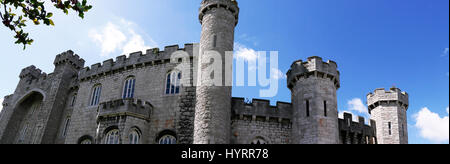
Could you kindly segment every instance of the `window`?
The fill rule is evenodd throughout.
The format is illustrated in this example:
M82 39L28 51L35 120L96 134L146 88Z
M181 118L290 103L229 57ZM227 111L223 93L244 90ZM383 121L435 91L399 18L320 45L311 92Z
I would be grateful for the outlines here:
M125 81L123 93L123 97L124 99L127 98L133 98L134 96L135 84L136 80L133 76L132 78L129 78Z
M20 134L19 139L19 143L23 143L25 140L26 135L28 131L29 124L27 123L23 128Z
M254 145L267 144L266 140L264 138L260 137L256 137L252 142L251 144Z
M35 144L38 144L38 140L41 134L42 126L43 125L38 125L34 133L35 135L33 137L33 142L31 143Z
M310 115L310 105L309 100L306 100L306 116L309 117Z
M77 93L75 93L72 98L71 103L71 105L69 106L73 107L75 105L76 101Z
M129 135L129 138L130 144L140 144L140 134L135 128L134 131L133 129Z
M66 136L70 122L70 118L69 116L66 120L65 125L63 131L63 136Z
M159 139L159 144L176 144L176 138L174 136L170 135L166 135L162 137Z
M82 141L81 140L80 144L89 145L87 144L92 144L92 141L90 139L86 139Z
M99 104L100 97L101 95L101 89L102 89L101 85L98 85L94 87L92 93L91 101L90 102L90 106L95 106Z
M214 48L217 47L217 35L214 35L213 38L213 46Z
M388 123L389 135L392 135L392 123L390 122Z
M403 123L402 126L402 136L405 136L405 129Z
M179 94L180 92L180 86L182 76L181 72L172 72L167 75L166 86L166 92L164 92L168 95L172 94Z
M327 117L327 101L324 101L324 116Z
M87 135L84 136L80 137L82 138L79 138L77 143L80 144L93 144L93 138L91 136Z
M114 129L114 130L109 131L106 135L104 139L104 144L119 144L119 131L118 129Z

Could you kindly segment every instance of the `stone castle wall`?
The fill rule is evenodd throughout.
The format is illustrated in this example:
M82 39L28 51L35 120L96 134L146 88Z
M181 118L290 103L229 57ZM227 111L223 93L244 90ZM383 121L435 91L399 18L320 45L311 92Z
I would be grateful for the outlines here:
M248 103L242 98L233 98L232 103L232 121L231 125L232 129L231 138L233 144L251 144L256 139L262 139L268 144L286 144L291 143L291 131L292 125L291 121L292 117L292 106L290 103L278 102L276 106L271 106L269 101L265 100L253 99L252 103Z

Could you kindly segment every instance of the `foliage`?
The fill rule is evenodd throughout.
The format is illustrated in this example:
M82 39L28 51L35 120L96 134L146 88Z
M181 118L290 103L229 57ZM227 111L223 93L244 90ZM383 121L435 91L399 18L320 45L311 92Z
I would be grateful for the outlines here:
M4 26L5 26L15 33L16 44L23 44L25 50L27 44L30 45L33 43L33 39L29 38L29 33L24 32L23 29L26 25L27 21L32 21L35 25L39 25L42 23L48 26L54 26L54 23L52 19L53 13L47 11L44 6L45 1L52 3L53 6L62 11L66 14L68 14L70 9L77 12L79 17L84 18L84 13L90 10L92 7L91 5L87 5L87 0L0 0L0 17Z

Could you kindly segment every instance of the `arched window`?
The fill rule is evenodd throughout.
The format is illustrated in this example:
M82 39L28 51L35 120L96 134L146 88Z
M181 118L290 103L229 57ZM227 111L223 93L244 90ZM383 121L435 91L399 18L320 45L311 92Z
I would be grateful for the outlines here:
M98 85L94 86L94 87L92 91L91 97L90 106L95 106L99 104L99 101L100 99L102 86L101 85Z
M257 144L255 145L263 144L267 144L266 140L264 138L260 137L256 137L251 143L252 144Z
M79 138L77 143L80 144L93 144L93 138L91 136L87 135L84 136L80 138Z
M176 94L180 93L180 90L182 74L183 73L176 71L172 72L167 74L166 83L166 94Z
M80 143L80 144L89 145L87 144L92 144L92 143L91 139L86 139L84 141L83 139Z
M161 144L176 144L176 142L177 142L175 137L171 135L164 135L164 136L160 138L158 143Z
M106 135L104 139L104 144L119 144L119 138L120 140L119 131L118 129L112 129L114 130L110 130Z
M123 96L124 100L126 98L133 98L134 96L135 85L136 79L133 77L129 77L131 78L126 79L123 89Z
M140 134L137 129L134 129L130 132L129 137L130 144L140 144Z

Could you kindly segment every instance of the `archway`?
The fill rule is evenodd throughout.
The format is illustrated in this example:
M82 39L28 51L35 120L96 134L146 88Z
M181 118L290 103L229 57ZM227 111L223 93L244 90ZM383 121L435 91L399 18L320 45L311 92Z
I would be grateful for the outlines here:
M42 107L45 96L44 94L38 91L30 91L30 92L17 101L16 105L14 107L13 112L6 128L2 139L2 143L31 144L35 144L39 143L44 129L44 125L40 117L40 113L42 113Z

